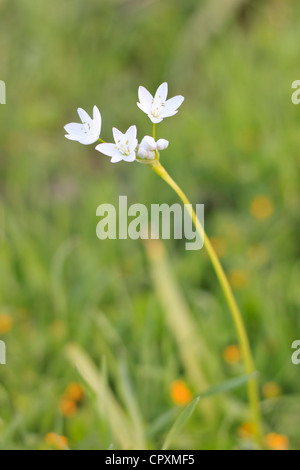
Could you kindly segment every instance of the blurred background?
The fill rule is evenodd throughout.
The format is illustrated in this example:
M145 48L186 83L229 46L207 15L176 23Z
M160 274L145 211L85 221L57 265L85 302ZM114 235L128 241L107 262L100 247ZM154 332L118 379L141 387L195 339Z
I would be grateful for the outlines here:
M0 105L1 173L0 202L0 339L6 342L8 364L0 366L0 448L31 449L65 448L80 449L160 448L178 414L196 395L245 374L233 323L205 250L185 251L184 240L150 242L96 239L96 207L104 202L118 205L118 195L128 195L128 204L178 203L172 190L144 165L124 163L112 165L109 158L88 147L64 139L64 124L78 121L76 110L79 106L91 113L96 104L102 113L102 138L110 142L112 125L123 131L135 122L139 138L152 132L150 120L136 106L138 85L143 85L153 93L163 80L169 83L169 96L184 94L185 100L177 115L157 126L157 137L170 140L169 148L161 154L162 163L194 203L205 203L205 226L231 282L249 334L259 378L266 448L300 449L299 414L300 410L299 367L291 363L291 343L300 337L299 189L300 161L300 108L291 103L292 81L300 79L299 2L288 0L97 0L0 0L0 79L6 82L6 105ZM201 400L191 418L172 439L171 449L238 449L255 447L247 402L246 385Z

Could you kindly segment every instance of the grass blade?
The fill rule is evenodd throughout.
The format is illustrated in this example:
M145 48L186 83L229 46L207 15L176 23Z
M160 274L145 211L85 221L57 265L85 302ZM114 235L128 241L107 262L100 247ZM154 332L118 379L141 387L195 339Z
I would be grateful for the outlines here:
M180 414L173 425L166 438L162 447L162 450L167 450L170 446L171 443L173 439L181 430L193 413L200 399L199 395L186 407L185 408Z
M257 376L257 372L253 372L255 373L244 375L228 380L220 384L209 389L203 393L200 394L201 398L202 399L223 393L241 386Z
M69 344L66 349L67 356L72 363L76 366L79 372L87 383L95 393L98 401L98 409L104 419L108 419L113 435L120 444L123 450L139 448L134 441L134 439L128 417L120 406L115 396L110 388L108 387L107 382L90 358L77 344ZM103 404L105 404L105 408L104 410Z

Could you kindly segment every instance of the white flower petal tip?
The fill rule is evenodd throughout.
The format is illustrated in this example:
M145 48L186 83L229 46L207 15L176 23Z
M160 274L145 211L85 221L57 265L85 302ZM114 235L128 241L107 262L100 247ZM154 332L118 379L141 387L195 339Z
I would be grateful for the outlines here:
M159 150L163 150L167 148L169 144L168 140L163 139L159 139L156 143L153 137L149 136L145 136L142 140L138 148L137 155L138 157L142 159L151 160L155 159L156 155L156 154Z
M162 150L166 149L169 145L169 141L168 141L165 139L159 139L157 142L157 148L158 150Z
M155 94L154 100L160 100L161 102L165 102L167 98L168 90L168 86L167 82L163 82L158 88Z
M110 157L112 163L116 163L120 161L132 162L136 160L136 150L138 143L136 136L137 136L137 130L136 125L129 127L125 134L113 127L113 136L116 143L102 143L96 146L96 150Z
M93 119L89 116L87 112L81 108L78 108L78 114L82 123L73 123L67 124L64 128L68 134L64 136L70 140L77 141L82 144L89 145L95 143L99 138L101 130L101 122L102 124L101 115L99 109L94 105L93 112Z
M176 114L178 109L184 101L184 96L179 95L167 100L168 88L167 82L163 82L158 88L154 96L154 98L147 89L141 86L139 87L138 92L139 102L137 102L137 106L145 113L154 124L161 122L164 118L172 116Z
M145 149L151 151L156 150L157 146L155 141L153 137L149 136L145 136L142 141L141 145L143 145Z

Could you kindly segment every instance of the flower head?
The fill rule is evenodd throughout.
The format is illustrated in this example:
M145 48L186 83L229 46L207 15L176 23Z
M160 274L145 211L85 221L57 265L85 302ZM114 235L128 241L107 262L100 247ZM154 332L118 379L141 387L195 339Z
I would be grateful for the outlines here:
M47 445L57 450L64 450L68 449L68 442L66 437L64 436L58 435L57 433L51 432L47 434L45 440Z
M77 141L82 144L87 145L94 143L98 140L100 135L101 129L101 115L99 109L94 105L93 112L93 120L88 114L88 113L81 108L78 108L78 114L82 122L80 123L71 123L67 124L64 128L68 134L64 135L67 139Z
M289 446L289 441L286 435L284 435L276 433L270 433L265 437L265 441L268 447L272 450L288 450Z
M253 437L255 434L255 427L253 423L254 422L244 422L239 426L238 431L240 437L247 439Z
M175 380L171 383L170 390L171 398L173 402L177 405L182 406L186 405L190 402L192 398L192 394L188 387L187 386L184 381L180 380Z
M274 398L280 395L281 394L281 390L277 383L273 382L268 382L264 384L262 388L262 392L263 396L269 399Z
M154 98L146 88L140 86L138 91L139 101L137 104L140 109L147 114L150 119L153 123L157 123L161 122L164 118L173 116L178 112L177 110L184 100L183 96L179 95L167 100L168 88L168 84L165 82L159 86L156 92Z
M64 394L66 398L75 402L78 403L83 401L85 394L84 390L81 384L76 382L71 382L67 387Z
M4 334L9 332L11 330L12 326L12 320L11 316L5 313L1 313L3 314L0 314L0 334Z
M156 143L153 137L149 136L145 136L142 140L138 147L137 156L142 159L146 159L150 160L154 159L157 151L166 149L168 147L169 143L168 141L164 139L159 139Z
M112 163L118 162L122 160L129 162L133 162L136 158L136 148L138 144L137 138L137 129L135 125L132 125L124 134L117 129L113 127L113 136L116 143L102 143L96 146L96 150L110 157Z
M230 364L234 364L238 363L241 359L241 357L240 348L236 345L229 345L223 352L223 357L226 362Z
M62 415L69 418L70 417L74 416L77 412L77 406L76 402L70 399L66 398L63 397L60 401L59 406L59 410Z
M255 197L251 203L250 210L251 214L254 218L262 220L270 217L274 211L274 206L272 201L269 197L262 195L260 195Z

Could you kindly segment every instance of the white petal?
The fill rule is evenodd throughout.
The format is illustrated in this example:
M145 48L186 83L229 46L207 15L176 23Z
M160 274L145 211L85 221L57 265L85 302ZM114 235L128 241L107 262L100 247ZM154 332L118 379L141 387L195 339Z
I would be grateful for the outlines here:
M133 140L129 143L129 147L130 153L135 152L138 145L138 141L139 140L135 139Z
M113 136L116 143L122 142L124 137L124 134L116 128L114 126L112 130L113 132Z
M74 141L78 141L78 140L77 136L66 134L65 137L70 140Z
M114 157L117 155L119 155L119 152L115 144L111 143L101 143L96 146L96 150L110 157Z
M137 129L135 125L131 126L130 126L124 135L124 144L129 146L130 153L134 152L138 144L138 142L136 138L137 133Z
M129 127L125 134L126 139L130 140L128 141L130 142L135 140L137 135L137 129L135 125Z
M81 108L77 108L78 114L82 122L83 123L87 123L91 125L92 127L92 120L86 111Z
M155 159L156 153L154 151L150 151L149 153L148 151L147 159L151 159L149 160L154 159Z
M128 162L132 162L136 160L136 156L135 152L133 152L127 156L125 156L123 157L124 161Z
M82 135L78 137L78 142L85 145L89 145L95 143L98 139L98 137L92 134L93 135L87 134L89 135L82 134Z
M153 97L147 89L141 86L140 86L138 90L138 98L139 96L140 104L146 109L147 109L146 113L149 112L150 112L152 104L153 98Z
M157 118L152 115L153 114L148 114L148 116L152 122L156 124L157 123L161 122L164 119L161 117L157 117Z
M164 110L161 115L163 119L169 117L173 116L179 112L176 110Z
M137 154L139 158L146 159L148 155L148 153L146 149L140 146L138 150Z
M165 112L172 111L170 110L174 111L178 109L184 101L184 97L180 95L178 95L166 101L164 109Z
M78 123L70 123L66 125L65 124L64 129L70 134L77 135L81 135L82 133L82 131L83 125Z
M119 152L117 153L111 158L111 162L114 163L116 163L122 161L124 158L124 156Z
M145 136L142 140L140 145L146 150L148 151L152 151L156 150L156 143L153 137L149 136Z
M147 114L151 113L151 107L142 105L141 103L137 102L137 106L145 113Z
M166 81L159 86L157 90L154 98L155 100L159 99L161 102L165 102L167 98L168 90L168 85Z
M165 139L159 139L157 142L157 146L158 150L163 150L167 148L169 144L169 143L170 142Z
M95 132L99 133L98 134L98 139L101 131L101 129L102 120L101 115L99 109L98 110L97 106L94 106L93 111L93 121Z

